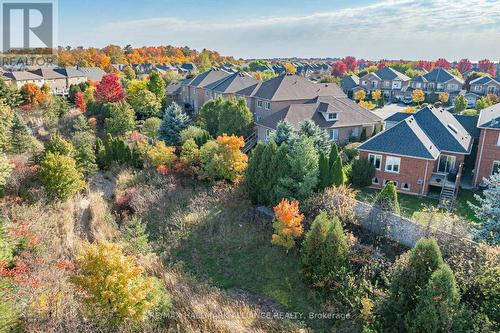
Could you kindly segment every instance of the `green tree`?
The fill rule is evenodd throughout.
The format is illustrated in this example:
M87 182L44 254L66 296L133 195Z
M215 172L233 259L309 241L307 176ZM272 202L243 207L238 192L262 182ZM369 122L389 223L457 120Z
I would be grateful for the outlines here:
M210 133L207 131L199 127L195 126L190 126L180 132L180 141L182 144L191 139L193 139L198 146L200 147L204 145L205 143L211 139Z
M259 204L259 200L260 190L259 186L260 182L259 175L260 177L260 168L263 154L266 148L265 144L259 141L256 146L250 154L247 168L245 171L245 187L248 194L253 204Z
M165 93L166 86L165 82L163 79L157 71L153 71L150 76L148 84L148 87L149 91L150 91L156 95L158 101L160 101L160 102L164 100L166 96L166 91Z
M182 130L186 129L189 125L190 119L176 103L172 103L166 110L158 134L159 138L165 141L169 145L176 146L180 144L180 134Z
M332 185L338 186L344 184L345 180L345 174L343 168L341 159L336 143L332 143L329 156L329 165L332 182L331 186Z
M48 193L51 198L64 200L72 196L79 191L84 188L85 184L82 174L77 168L75 160L68 156L50 153L48 153L43 160L40 166L40 178Z
M332 185L333 181L331 178L330 167L329 168L328 158L324 152L320 150L319 157L319 175L318 188L320 191Z
M134 110L137 118L143 120L152 117L158 116L160 112L161 105L160 101L153 92L143 89L138 91L133 96L133 98L129 98L129 102L131 106Z
M374 205L386 211L395 212L393 213L400 214L400 209L398 199L397 191L395 186L392 181L388 181L384 187L379 193L376 198Z
M259 170L257 178L258 180L257 187L259 191L258 203L263 204L268 204L272 203L272 190L275 184L274 179L274 172L277 170L272 170L273 159L277 152L278 148L274 140L270 140L267 144L262 154L261 159L259 163Z
M141 130L141 133L147 136L152 139L156 140L158 137L158 132L160 128L161 124L161 119L156 117L152 117L147 119L146 119Z
M465 97L461 95L460 95L455 98L455 111L456 113L460 113L466 109L467 107L467 99L465 99Z
M107 112L108 116L105 120L105 131L113 135L123 135L135 129L135 115L134 111L129 104L125 103L107 103L105 105Z
M11 129L14 117L14 113L10 107L6 105L4 100L0 98L0 151L7 151L10 145L11 135Z
M22 103L22 97L19 91L18 91L17 87L6 84L4 80L0 80L0 100L3 100L5 104L9 106L12 110L13 109L17 107Z
M93 174L98 170L98 166L96 161L96 157L95 153L94 144L95 139L92 133L88 132L81 131L75 133L72 138L72 143L75 148L74 157L76 161L78 167L82 172L87 177Z
M134 70L133 70L131 66L128 65L123 68L123 73L126 79L128 80L132 80L136 79L136 74Z
M489 98L485 97L482 97L476 101L476 105L475 109L478 111L480 111L494 104L492 102Z
M363 127L361 134L359 138L360 142L363 142L367 140L367 134L366 129L367 128Z
M198 115L198 121L202 128L206 129L212 136L216 136L218 132L219 128L219 123L220 115L222 111L224 103L224 99L220 97L215 99L210 100L202 106Z
M330 145L330 140L325 130L322 129L311 120L307 119L302 122L299 127L299 135L304 135L312 139L314 145L318 151L323 151L328 152Z
M288 144L291 144L295 136L293 129L289 123L285 120L280 120L277 125L272 137L278 146L282 144L284 142Z
M348 263L347 252L347 244L344 232L339 217L329 218L327 212L322 212L313 221L310 231L306 234L301 253L301 262L302 270L307 278L316 283L323 283L336 278L340 273L344 272Z
M13 168L13 166L9 161L4 153L0 152L0 194L1 194L4 187L5 186ZM2 259L1 257L0 260Z
M493 246L500 245L500 173L497 173L484 180L488 188L482 192L482 195L475 194L477 205L469 202L469 204L474 211L475 215L481 222L476 225L474 229L474 239L479 242L485 242Z
M317 185L318 179L318 154L311 139L302 137L296 140L290 149L287 156L287 160L289 167L280 177L276 186L275 191L278 197L292 199L302 200L310 196L313 192Z
M269 184L270 191L261 197L267 197L269 201L265 204L276 204L281 201L282 198L279 192L278 183L280 177L285 174L289 171L290 167L288 160L289 146L286 144L281 144L278 148L272 159L268 174L270 178L266 179Z
M61 137L59 133L55 133L51 135L49 140L45 143L44 148L44 155L50 153L69 156L73 158L74 151L74 147L72 143L68 141Z
M212 67L212 63L210 59L209 55L206 51L202 51L199 55L198 60L198 68L200 72L204 72L208 70Z
M17 154L25 152L31 148L33 143L33 138L29 129L23 119L15 112L14 116L11 129L10 151Z
M366 159L355 159L351 165L351 171L349 175L349 179L352 185L356 187L361 188L372 185L372 180L375 175L376 170L372 163Z
M217 135L228 134L226 135L247 136L253 128L253 115L248 107L244 98L236 99L227 99L223 101L222 108L219 114L219 121Z

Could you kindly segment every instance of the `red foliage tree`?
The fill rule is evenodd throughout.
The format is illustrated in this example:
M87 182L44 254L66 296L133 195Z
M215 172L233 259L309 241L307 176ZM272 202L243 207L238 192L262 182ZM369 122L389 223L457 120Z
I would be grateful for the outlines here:
M86 103L84 99L83 94L82 92L77 92L75 95L75 104L77 107L82 113L86 112Z
M487 59L483 59L478 62L478 67L481 71L489 74L494 77L496 73L496 71L494 63Z
M94 95L95 99L99 102L117 102L122 100L125 98L125 94L120 82L120 78L115 74L107 74L103 76L101 82L97 86Z
M379 69L383 69L382 68L386 67L386 65L385 61L381 61L377 64L377 68Z
M469 59L468 59L465 58L460 60L456 67L460 73L464 73L472 68L472 65Z
M339 62L334 63L332 67L332 75L336 76L337 77L341 77L346 73L347 69L347 67L345 63L341 61L337 61Z
M358 59L356 63L357 67L365 65L367 62L365 59Z
M442 58L438 58L440 59L436 60L435 65L436 67L440 67L445 69L449 69L450 68L450 64L449 63L446 59Z
M352 56L346 56L342 61L346 66L348 71L355 71L355 70L357 66L356 58Z
M422 70L430 71L432 70L434 66L433 62L429 61L419 60L416 64L416 68Z

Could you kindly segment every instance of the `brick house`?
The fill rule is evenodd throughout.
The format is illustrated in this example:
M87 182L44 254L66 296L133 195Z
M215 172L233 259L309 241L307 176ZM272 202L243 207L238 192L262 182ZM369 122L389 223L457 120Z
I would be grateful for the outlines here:
M410 115L391 127L368 140L359 146L360 157L371 161L376 169L375 176L372 180L372 188L382 188L387 181L394 181L398 191L418 195L427 195L431 188L442 189L448 187L454 190L458 187L465 160L471 153L474 140L470 134L452 114L441 108L428 106Z
M477 155L475 167L474 184L477 187L482 183L483 179L500 172L500 104L495 104L493 106L483 109L480 114L477 126L480 130L480 135Z
M452 74L445 69L440 67L436 67L430 72L416 77L411 79L409 87L412 89L419 89L423 90L427 94L439 94L440 92L444 92L448 93L450 97L450 101L453 101L458 95L461 91L464 84L464 80Z

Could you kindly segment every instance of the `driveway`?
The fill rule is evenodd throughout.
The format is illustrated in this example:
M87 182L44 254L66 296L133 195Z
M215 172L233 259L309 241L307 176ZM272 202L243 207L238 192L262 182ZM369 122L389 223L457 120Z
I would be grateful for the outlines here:
M385 120L385 119L398 112L399 112L408 107L409 106L402 103L398 104L394 103L392 104L387 104L383 107L378 109L373 110L374 113L381 118Z

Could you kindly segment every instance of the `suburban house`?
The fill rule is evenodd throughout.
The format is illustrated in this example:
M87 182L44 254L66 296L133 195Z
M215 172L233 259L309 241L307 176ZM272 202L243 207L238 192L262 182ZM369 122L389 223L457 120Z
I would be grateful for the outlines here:
M358 147L361 158L367 159L372 162L376 170L372 183L372 187L381 188L389 181L393 181L398 191L418 195L428 195L431 190L439 190L442 199L454 199L462 178L466 174L470 176L472 172L471 168L465 170L463 165L471 165L475 157L471 153L474 142L473 138L459 120L450 113L442 108L427 106L413 114L409 114L402 120L391 127L369 139Z
M43 85L44 81L43 77L39 75L26 71L13 71L11 72L5 72L3 75L9 80L6 82L10 82L13 86L14 84L18 89L22 87L24 85L28 83L32 83L40 87Z
M62 75L66 78L66 86L69 87L72 85L82 83L82 82L86 82L88 79L86 74L74 67L64 67L60 68L56 68L53 70Z
M369 93L376 90L381 90L386 98L393 98L400 99L402 96L401 91L403 87L407 85L411 78L389 67L384 67L374 72L365 75L359 78L360 86Z
M475 165L474 186L480 186L484 179L495 173L500 173L500 104L496 104L482 110L478 119L477 126L480 130L480 135L476 162Z
M475 79L470 82L469 92L482 96L489 94L495 94L500 96L500 82L495 79L488 76L484 76Z
M413 89L419 89L423 90L427 94L439 94L440 92L444 92L448 93L450 97L450 101L454 100L454 98L458 96L462 89L464 83L463 79L460 78L452 74L445 69L440 67L436 67L430 72L416 77L411 79L410 86Z
M319 96L306 101L302 103L297 103L291 104L256 121L257 133L258 140L263 141L267 141L279 122L284 120L288 123L296 130L300 129L300 124L305 120L311 120L322 129L326 131L330 139L340 144L344 144L358 139L363 131L369 136L374 132L374 129L380 130L381 124L381 119L373 113L366 109L361 107L356 103L348 98L345 96Z
M167 102L169 103L174 102L179 105L182 105L182 98L181 94L182 86L181 82L172 82L166 86L166 92Z
M184 73L188 75L192 75L196 73L197 70L197 66L195 64L191 63L186 63L182 64L178 67L181 73Z
M43 83L51 89L54 94L62 94L68 88L67 83L66 76L63 75L52 69L46 68L39 68L30 72L43 78Z
M341 88L346 95L353 100L355 91L356 91L360 88L359 85L360 79L357 75L353 74L350 74L352 75L346 75L341 79L340 84Z

